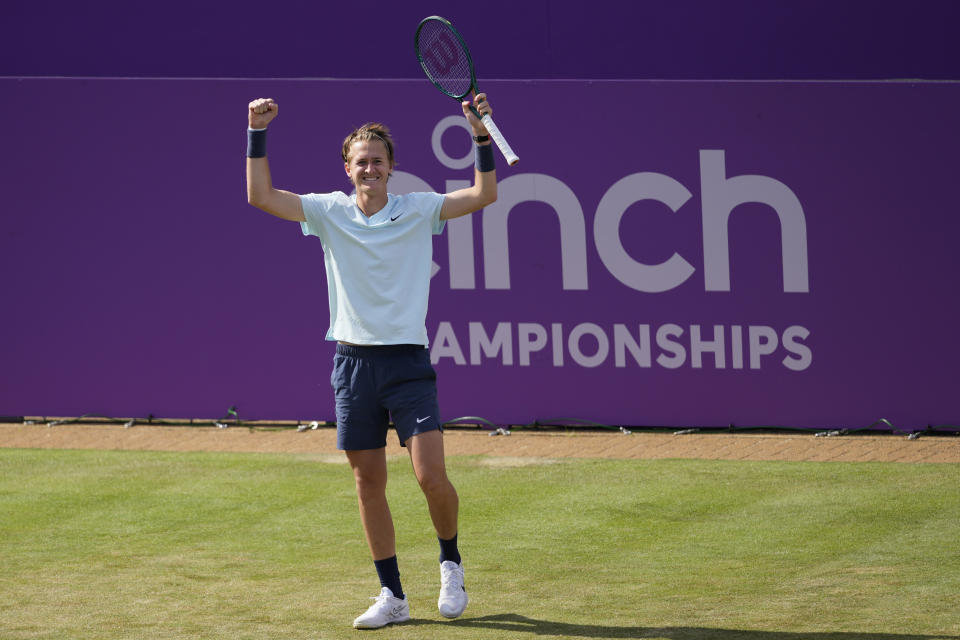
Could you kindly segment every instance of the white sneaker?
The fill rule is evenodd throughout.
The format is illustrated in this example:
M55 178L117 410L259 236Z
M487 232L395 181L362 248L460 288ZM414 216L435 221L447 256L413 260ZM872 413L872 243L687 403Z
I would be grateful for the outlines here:
M409 607L406 597L402 599L396 598L388 587L383 587L379 596L372 598L375 602L366 612L354 620L353 627L359 629L373 629L380 628L389 624L410 620Z
M438 602L438 607L440 614L447 618L457 618L462 614L468 603L468 597L464 585L464 570L462 564L457 564L451 561L444 561L441 565L441 587Z

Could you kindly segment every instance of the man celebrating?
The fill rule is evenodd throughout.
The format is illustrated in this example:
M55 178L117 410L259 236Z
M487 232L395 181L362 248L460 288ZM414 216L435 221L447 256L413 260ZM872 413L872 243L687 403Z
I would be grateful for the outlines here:
M344 450L354 475L362 524L382 589L371 608L354 620L355 628L376 628L410 619L408 600L402 589L396 554L394 525L385 494L387 480L386 431L392 419L401 444L408 449L414 472L425 497L440 546L441 586L437 608L448 619L460 616L467 605L463 566L457 544L459 498L447 475L437 397L436 374L430 362L425 324L431 271L432 235L441 233L446 220L474 212L496 201L497 187L493 152L485 126L470 110L470 100L462 103L463 112L474 134L476 159L473 186L448 193L389 194L387 187L395 163L393 142L388 127L378 123L365 124L346 137L341 151L346 173L356 192L352 196L340 191L300 195L274 188L266 155L267 126L278 114L278 103L263 97L248 105L247 202L279 218L299 222L303 234L319 237L324 253L331 324L325 338L337 342L332 376L336 405L338 448ZM482 115L492 111L484 93L473 95L473 104Z

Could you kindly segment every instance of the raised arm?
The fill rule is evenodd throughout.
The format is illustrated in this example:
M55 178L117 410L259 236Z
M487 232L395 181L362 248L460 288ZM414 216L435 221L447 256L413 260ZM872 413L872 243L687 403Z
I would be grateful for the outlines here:
M305 219L300 198L297 194L274 188L265 151L267 125L278 115L278 104L270 98L261 98L248 103L248 125L251 132L251 141L246 162L247 195L249 204L280 218L293 221L304 221Z
M497 197L497 182L496 173L493 167L493 149L486 129L481 121L469 109L470 102L465 100L462 104L463 111L476 137L488 136L486 141L477 143L477 159L474 175L474 184L467 188L445 194L445 198L440 213L440 219L445 220L455 218L474 212L496 201ZM481 114L493 113L484 93L475 94L473 102Z

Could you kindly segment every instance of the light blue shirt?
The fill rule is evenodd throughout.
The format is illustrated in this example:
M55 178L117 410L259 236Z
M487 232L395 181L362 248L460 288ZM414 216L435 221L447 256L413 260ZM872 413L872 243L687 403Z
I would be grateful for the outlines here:
M365 345L408 344L429 345L425 324L427 310L432 260L432 235L441 233L445 224L439 217L444 195L436 193L389 194L387 206L369 218L356 206L356 196L335 192L326 194L308 194L300 196L306 220L300 224L303 234L317 236L322 243L328 288L330 325L325 339Z

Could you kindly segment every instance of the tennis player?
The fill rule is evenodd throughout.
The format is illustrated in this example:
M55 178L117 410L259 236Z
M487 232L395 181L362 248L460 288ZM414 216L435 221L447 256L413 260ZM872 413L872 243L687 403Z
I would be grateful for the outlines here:
M432 260L432 235L441 233L446 220L472 213L494 202L498 196L493 150L484 124L469 110L470 100L462 102L462 110L474 134L476 156L473 186L448 193L390 194L387 187L395 164L394 144L387 126L376 123L365 124L346 137L342 149L343 167L355 193L296 194L273 187L266 152L267 127L278 114L278 103L265 97L248 104L248 146L246 172L249 203L279 218L299 222L303 234L319 237L324 253L331 324L325 338L337 342L331 381L335 391L338 441L352 468L356 484L361 521L382 589L369 609L353 621L356 628L376 628L410 619L408 601L401 584L395 545L395 531L385 492L387 477L385 448L388 423L392 418L401 444L407 448L417 480L425 496L440 546L441 587L438 602L439 613L448 618L460 617L467 605L463 566L457 545L459 497L447 476L434 370L431 364L425 325ZM479 93L471 101L481 114L493 113L485 94Z

